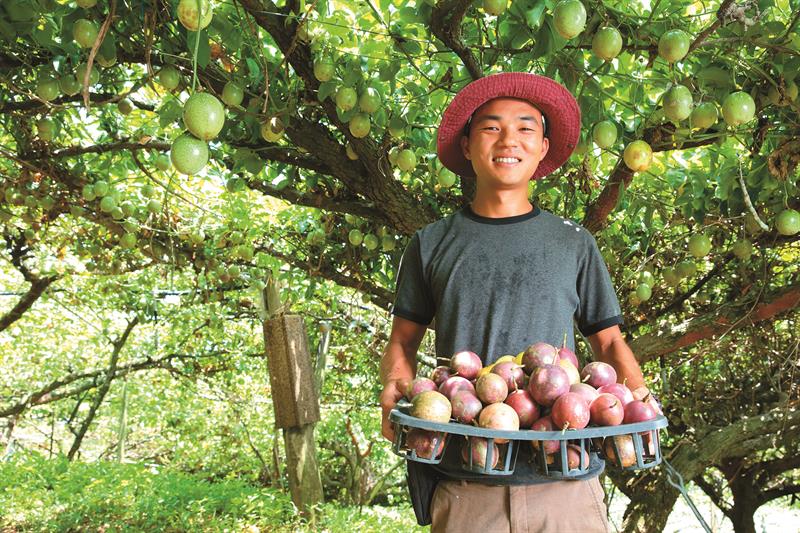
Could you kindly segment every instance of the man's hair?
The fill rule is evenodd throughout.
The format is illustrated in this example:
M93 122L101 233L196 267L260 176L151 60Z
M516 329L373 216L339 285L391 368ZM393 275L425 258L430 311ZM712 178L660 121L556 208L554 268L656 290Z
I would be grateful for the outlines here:
M464 127L463 132L463 136L469 137L470 133L471 123L474 117L474 112L469 118ZM542 118L543 132L543 138L548 137L547 123L545 115L539 110Z

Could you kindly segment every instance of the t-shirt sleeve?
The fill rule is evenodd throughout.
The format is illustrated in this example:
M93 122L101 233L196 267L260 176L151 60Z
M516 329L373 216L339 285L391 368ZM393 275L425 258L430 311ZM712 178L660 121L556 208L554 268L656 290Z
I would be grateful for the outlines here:
M419 234L415 233L410 240L402 256L397 276L396 283L395 301L391 311L392 314L424 325L429 325L434 317L435 311L430 289L424 275Z
M593 236L589 235L585 247L584 253L579 263L577 281L577 290L579 301L575 316L580 332L585 336L591 335L611 326L623 324L621 309L606 265Z

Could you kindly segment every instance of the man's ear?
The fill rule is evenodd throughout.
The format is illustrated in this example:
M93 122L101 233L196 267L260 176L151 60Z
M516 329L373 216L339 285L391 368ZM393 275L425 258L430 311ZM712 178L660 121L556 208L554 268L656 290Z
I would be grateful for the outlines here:
M462 136L460 140L461 149L464 156L467 160L470 160L469 145L469 138L466 136Z
M550 138L544 137L542 142L542 146L541 157L540 162L545 157L549 149L549 139Z

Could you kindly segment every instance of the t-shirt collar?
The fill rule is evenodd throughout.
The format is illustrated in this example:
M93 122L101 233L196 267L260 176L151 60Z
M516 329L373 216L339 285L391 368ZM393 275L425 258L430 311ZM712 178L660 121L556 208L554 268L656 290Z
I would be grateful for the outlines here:
M539 215L540 209L536 206L532 205L532 210L526 213L509 217L498 217L500 218L485 217L474 212L471 207L471 204L467 204L463 209L464 215L473 221L484 224L497 225L501 225L512 224L525 221L533 218Z

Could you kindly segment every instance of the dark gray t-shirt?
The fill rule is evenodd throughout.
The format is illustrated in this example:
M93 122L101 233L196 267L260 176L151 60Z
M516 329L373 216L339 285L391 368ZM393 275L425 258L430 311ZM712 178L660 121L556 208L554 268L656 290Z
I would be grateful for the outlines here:
M573 320L584 337L623 322L620 307L607 269L593 236L579 224L534 207L530 213L506 218L487 218L476 214L468 206L419 230L411 238L402 258L397 278L395 302L391 313L427 326L435 318L436 355L438 359L449 359L456 351L469 350L477 353L486 365L507 354L515 355L534 342L541 341L560 346L566 337L567 346L574 350ZM514 475L490 480L501 483L533 483L547 481L529 467L520 468L530 454L524 445ZM443 464L452 464L455 468L443 467L450 477L476 478L457 467L459 445L449 447ZM595 477L602 469L602 462L593 457L593 474L586 477Z

